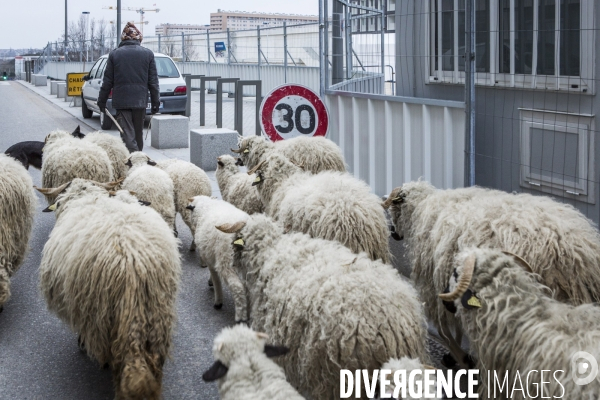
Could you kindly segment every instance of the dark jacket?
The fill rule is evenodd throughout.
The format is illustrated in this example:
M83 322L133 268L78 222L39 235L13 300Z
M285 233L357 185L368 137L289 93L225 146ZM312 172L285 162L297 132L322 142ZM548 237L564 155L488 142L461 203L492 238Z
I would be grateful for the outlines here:
M112 105L113 109L147 109L148 95L148 90L150 93L152 106L159 108L159 86L156 66L154 58L154 53L150 50L141 46L139 40L123 40L117 49L113 50L109 55L97 103L101 107L105 107L111 89L113 90Z

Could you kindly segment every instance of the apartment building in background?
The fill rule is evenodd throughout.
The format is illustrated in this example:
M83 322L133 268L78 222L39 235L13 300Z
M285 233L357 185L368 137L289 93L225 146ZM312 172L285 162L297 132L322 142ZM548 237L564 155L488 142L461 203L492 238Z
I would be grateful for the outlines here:
M381 31L381 19L380 15L376 15L368 10L356 8L352 8L352 33L376 33ZM383 10L384 14L384 31L390 33L395 31L395 20L396 0L350 0L350 3L354 5L379 10Z
M155 26L155 35L179 35L182 33L188 34L199 33L204 33L210 29L210 25L200 24L178 24L164 23Z
M318 16L287 14L272 14L252 12L236 11L227 11L219 9L216 13L211 13L210 22L210 31L224 31L228 29L233 30L239 30L256 29L256 27L270 27L283 26L284 21L289 25L293 25L318 22Z

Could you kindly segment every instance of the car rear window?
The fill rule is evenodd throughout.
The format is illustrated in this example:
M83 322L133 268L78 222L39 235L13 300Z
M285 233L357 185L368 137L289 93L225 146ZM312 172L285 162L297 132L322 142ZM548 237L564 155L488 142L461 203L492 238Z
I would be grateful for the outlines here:
M163 57L156 57L155 60L157 71L158 77L171 78L175 78L180 76L180 75L175 65L171 59Z

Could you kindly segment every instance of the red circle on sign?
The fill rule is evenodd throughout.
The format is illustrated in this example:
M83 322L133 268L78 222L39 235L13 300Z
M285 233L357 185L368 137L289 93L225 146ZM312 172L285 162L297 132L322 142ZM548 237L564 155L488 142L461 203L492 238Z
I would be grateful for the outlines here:
M312 136L325 136L328 129L328 114L325 105L318 95L308 88L304 86L295 84L283 85L272 90L264 99L260 109L261 123L263 130L268 138L273 142L286 139L280 135L273 123L273 112L278 102L285 97L294 95L306 99L312 106L316 113L318 120L318 124Z

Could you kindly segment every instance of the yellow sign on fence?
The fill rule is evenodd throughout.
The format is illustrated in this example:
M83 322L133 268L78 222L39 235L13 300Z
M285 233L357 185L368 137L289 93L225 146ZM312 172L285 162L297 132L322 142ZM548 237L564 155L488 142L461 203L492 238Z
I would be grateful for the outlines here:
M67 96L81 96L82 87L84 83L83 78L88 72L84 72L82 73L67 73Z

